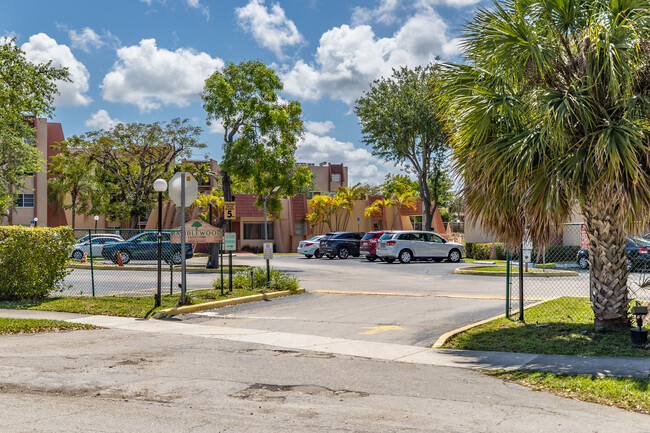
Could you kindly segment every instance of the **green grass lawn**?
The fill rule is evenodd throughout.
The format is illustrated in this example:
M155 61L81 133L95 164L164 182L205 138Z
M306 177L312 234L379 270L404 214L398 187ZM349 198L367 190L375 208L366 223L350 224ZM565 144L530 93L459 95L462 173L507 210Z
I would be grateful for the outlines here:
M599 377L584 375L562 375L550 373L525 372L519 371L513 372L497 371L495 372L486 372L486 374L511 382L527 386L537 391L544 391L564 397L611 406L633 411L650 414L650 378L627 378Z
M79 329L95 329L95 326L75 323L70 323L62 321L48 320L22 319L0 318L0 335L32 333L65 331Z
M650 357L650 351L631 346L628 329L599 333L593 331L593 316L588 298L562 297L525 310L525 323L504 318L498 319L458 334L447 341L443 347L453 349L570 355L632 357Z
M161 307L154 308L154 296L106 296L90 297L84 296L51 298L39 301L9 302L0 302L0 308L54 311L87 314L143 318L148 317L157 311L178 306L180 294L163 295L161 301ZM224 296L220 296L220 290L213 289L211 290L191 291L187 292L187 298L194 304L247 296L262 293L258 290L244 289L233 289L232 293L224 292Z

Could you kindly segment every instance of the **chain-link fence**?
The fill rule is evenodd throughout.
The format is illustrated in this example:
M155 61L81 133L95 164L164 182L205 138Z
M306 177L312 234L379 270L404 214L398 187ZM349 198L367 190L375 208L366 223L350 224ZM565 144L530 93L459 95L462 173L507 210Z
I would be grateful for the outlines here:
M565 224L554 233L547 246L533 245L529 255L525 250L521 262L519 251L513 252L507 264L508 272L507 283L507 315L514 319L520 318L520 310L539 303L532 316L524 312L525 321L543 323L562 315L565 320L581 321L593 319L593 314L590 308L590 276L586 234L583 224ZM628 236L626 250L630 271L628 281L629 299L637 299L643 301L650 299L650 260L650 239L640 236Z
M61 296L96 296L107 295L140 296L154 295L157 291L158 277L158 232L153 230L110 229L75 229L75 236L77 242L71 249L69 266L72 272L67 276ZM179 230L166 230L161 233L160 247L161 283L162 293L179 293L182 275L180 266L182 259L181 245L176 240ZM192 246L188 244L186 248L186 258L193 257Z

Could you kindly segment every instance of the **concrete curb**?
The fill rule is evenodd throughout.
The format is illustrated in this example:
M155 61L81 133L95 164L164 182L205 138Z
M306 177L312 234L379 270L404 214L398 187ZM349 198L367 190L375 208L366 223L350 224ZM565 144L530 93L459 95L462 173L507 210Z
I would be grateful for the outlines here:
M465 331L482 325L495 320L503 318L506 316L505 313L500 315L467 325L448 332L440 336L432 346L429 347L438 349L442 347L446 342L450 338ZM539 305L553 298L542 300L525 307L524 310L526 310ZM513 310L512 315L514 315L520 311L518 309L514 311ZM505 353L511 353L509 352L502 352Z
M305 293L305 288L300 288L295 291L285 291L265 293L230 299L220 301L216 301L193 305L177 307L158 311L151 317L154 319L160 319L173 316L192 313L202 311L229 306L265 300L283 297L298 294Z
M97 270L133 271L157 271L157 266L122 266L122 267L115 265L94 265L92 269ZM220 273L221 269L194 268L187 266L187 273ZM67 268L74 269L90 270L91 269L90 265L80 264L69 264ZM237 265L232 268L250 268L250 265ZM181 272L181 266L174 266L174 272ZM169 269L168 265L161 268L164 271ZM224 269L224 274L228 274L225 268Z
M535 278L574 277L579 275L576 271L554 270L548 270L548 269L543 272L531 272L523 274L527 278ZM506 276L506 272L479 271L481 268L485 268L487 266L473 266L469 267L456 268L453 273L456 274L474 275L483 276ZM510 274L515 277L518 275L515 271ZM539 269L538 267L533 269Z

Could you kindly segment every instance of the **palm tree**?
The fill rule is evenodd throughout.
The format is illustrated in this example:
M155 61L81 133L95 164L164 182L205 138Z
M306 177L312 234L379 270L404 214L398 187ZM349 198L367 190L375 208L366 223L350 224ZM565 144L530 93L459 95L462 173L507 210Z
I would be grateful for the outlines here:
M400 194L394 194L390 199L384 200L385 206L390 206L395 207L396 211L391 224L390 229L394 229L395 224L400 213L403 209L408 208L415 210L416 208L417 198L409 193L405 192Z
M452 136L457 171L463 176L468 216L514 245L519 245L526 231L535 243L547 243L552 226L562 224L577 204L583 214L589 243L591 281L590 288L596 330L627 325L628 294L625 249L625 235L635 220L645 219L650 205L650 156L648 128L650 124L650 3L645 0L604 1L600 0L507 0L481 10L466 26L462 41L467 65L446 64L436 103L444 104L443 117Z
M306 215L306 220L312 228L318 226L317 233L322 233L323 225L327 224L329 231L332 231L332 216L333 210L332 201L332 197L325 195L315 195L309 202L309 206L313 211Z
M58 202L64 210L70 209L72 213L71 227L74 231L76 225L76 216L77 210L88 215L93 209L94 198L98 189L94 179L93 166L86 156L80 152L74 152L69 149L66 142L61 142L50 147L59 152L50 158L48 174L54 176L48 180L48 198L50 202ZM68 197L71 202L68 204Z
M212 216L214 220L219 214L219 210L224 204L224 198L222 193L219 189L214 189L208 194L200 193L189 209L200 208L201 212L198 218L213 225L213 221L208 221L210 212L209 211L211 205L213 210Z

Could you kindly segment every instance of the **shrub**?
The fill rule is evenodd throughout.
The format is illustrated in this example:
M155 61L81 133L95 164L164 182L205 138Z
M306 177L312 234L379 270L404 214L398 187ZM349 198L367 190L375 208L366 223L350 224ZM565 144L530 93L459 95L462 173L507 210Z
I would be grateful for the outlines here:
M291 290L297 290L299 287L299 280L294 276L286 274L271 267L270 272L269 289L274 291ZM237 272L233 276L233 289L251 289L251 283L250 270ZM266 284L266 267L257 267L253 269L253 279L254 289L264 289ZM220 287L220 277L213 282L213 287L217 288Z
M472 258L476 260L486 260L490 259L492 248L492 243L466 243L466 249L467 257ZM506 260L506 245L502 243L495 243L495 252L497 260Z
M67 267L67 263L74 240L73 231L68 227L60 227L52 228L44 227L30 228L18 226L0 227L0 300L35 300L45 298L53 291L62 289L63 281L70 271Z

